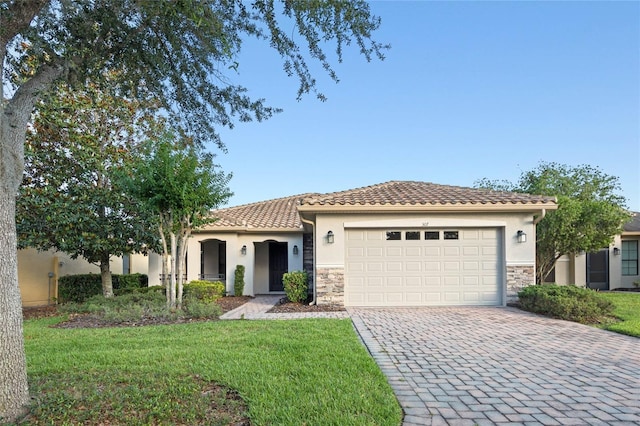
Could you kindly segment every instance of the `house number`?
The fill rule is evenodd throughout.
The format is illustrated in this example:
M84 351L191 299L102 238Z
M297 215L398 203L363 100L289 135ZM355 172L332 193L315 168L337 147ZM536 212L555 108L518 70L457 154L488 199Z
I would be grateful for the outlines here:
M427 227L429 226L429 222L424 222L423 221L422 226Z

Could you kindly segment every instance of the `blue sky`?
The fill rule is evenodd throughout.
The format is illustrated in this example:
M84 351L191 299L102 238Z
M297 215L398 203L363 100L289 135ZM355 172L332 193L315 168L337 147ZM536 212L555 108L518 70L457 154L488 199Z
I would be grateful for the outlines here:
M227 205L237 205L308 192L332 192L396 180L414 180L471 187L478 178L517 180L522 171L531 170L541 161L598 166L606 174L618 176L629 208L640 212L640 2L418 2L380 1L371 3L372 11L382 18L382 26L375 39L393 45L385 61L366 62L354 48L347 50L344 62L335 66L341 81L336 85L318 69L319 88L329 99L321 103L312 94L296 102L297 81L283 74L280 58L263 44L249 43L239 58L239 74L229 75L233 82L248 87L252 96L266 98L269 103L285 111L262 123L238 123L234 129L220 131L229 153L218 153L217 163L234 176L229 185L235 194Z

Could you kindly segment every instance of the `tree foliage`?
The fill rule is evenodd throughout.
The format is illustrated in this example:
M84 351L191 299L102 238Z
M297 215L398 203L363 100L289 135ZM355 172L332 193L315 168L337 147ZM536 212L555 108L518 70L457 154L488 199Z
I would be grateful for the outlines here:
M71 90L67 85L60 85L38 102L33 126L27 137L24 177L17 202L16 223L20 247L32 247L42 250L54 249L70 254L72 258L81 257L101 268L103 295L110 298L113 294L110 266L110 257L143 251L155 241L147 212L139 207L119 184L118 176L131 166L136 154L136 141L150 118L142 113L139 102L117 97L89 82L83 90Z
M543 163L531 171L523 172L518 182L482 180L476 182L476 187L541 195L557 196L558 210L547 212L544 219L538 223L536 231L536 246L537 282L541 283L554 267L557 260L564 255L573 255L583 252L595 252L611 244L615 236L621 232L623 224L631 217L625 207L626 199L619 193L621 189L618 178L604 173L596 167L584 165L574 167L556 163Z
M162 243L163 273L167 290L167 303L170 308L181 307L182 300L187 242L193 229L215 221L209 212L226 202L232 194L227 186L231 176L219 170L213 161L214 156L193 145L185 144L184 140L177 140L169 133L158 141L149 141L147 154L134 165L131 171L128 184L129 190L145 208L152 212L155 218L159 237ZM171 268L166 262L171 258Z

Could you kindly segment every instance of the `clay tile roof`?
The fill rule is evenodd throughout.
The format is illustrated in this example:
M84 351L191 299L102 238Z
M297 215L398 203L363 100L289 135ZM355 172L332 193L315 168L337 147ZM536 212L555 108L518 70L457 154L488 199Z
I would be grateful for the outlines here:
M477 204L533 204L555 202L554 197L508 192L436 184L427 182L403 181L390 181L390 182L339 192L309 196L302 200L302 205L333 205L337 206L358 205L364 206L379 205L444 205Z
M253 228L266 229L299 230L303 226L296 208L300 203L300 199L315 195L309 193L260 202L222 209L214 210L211 214L219 220L212 224L205 226L200 230L211 230L223 228L234 228L249 229Z
M640 212L631 212L633 215L631 219L626 223L623 226L623 231L626 232L640 232Z
M555 201L554 197L541 196L434 184L425 182L399 181L392 181L386 183L355 189L327 194L309 193L222 209L213 211L212 215L219 219L214 223L203 227L200 231L225 229L234 230L269 229L287 231L296 231L303 227L298 210L298 206L345 206L406 205L410 206L500 204L522 204L533 205Z

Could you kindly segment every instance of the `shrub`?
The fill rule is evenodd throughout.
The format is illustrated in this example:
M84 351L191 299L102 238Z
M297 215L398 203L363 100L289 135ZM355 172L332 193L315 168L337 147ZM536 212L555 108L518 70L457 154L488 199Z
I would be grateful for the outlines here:
M177 316L166 308L166 299L161 293L155 292L144 293L136 292L111 298L104 298L101 294L87 299L84 303L69 303L60 307L61 312L74 313L87 313L104 320L109 323L118 323L138 321L144 318L158 318L169 319Z
M207 303L191 295L184 298L182 308L186 317L190 318L205 319L203 318L212 319L216 319L222 314L222 310L218 304L214 303Z
M102 289L101 276L98 274L80 274L64 276L58 279L58 296L60 303L73 302L81 303L93 296L102 295ZM115 295L130 293L148 286L148 277L144 274L132 274L124 275L112 274L112 284Z
M190 297L201 301L205 303L210 303L214 302L224 295L225 291L225 287L224 283L218 281L214 282L198 280L194 280L184 285L183 289L185 298Z
M245 282L244 279L245 269L245 265L237 265L235 270L234 279L234 296L243 296Z
M283 279L284 289L288 299L294 303L301 303L306 300L308 291L308 277L306 271L294 271L283 274Z
M545 285L534 285L526 287L518 293L521 307L525 310L556 318L588 324L598 322L604 317L611 314L614 308L611 302L600 297L595 291L570 285L543 284Z

